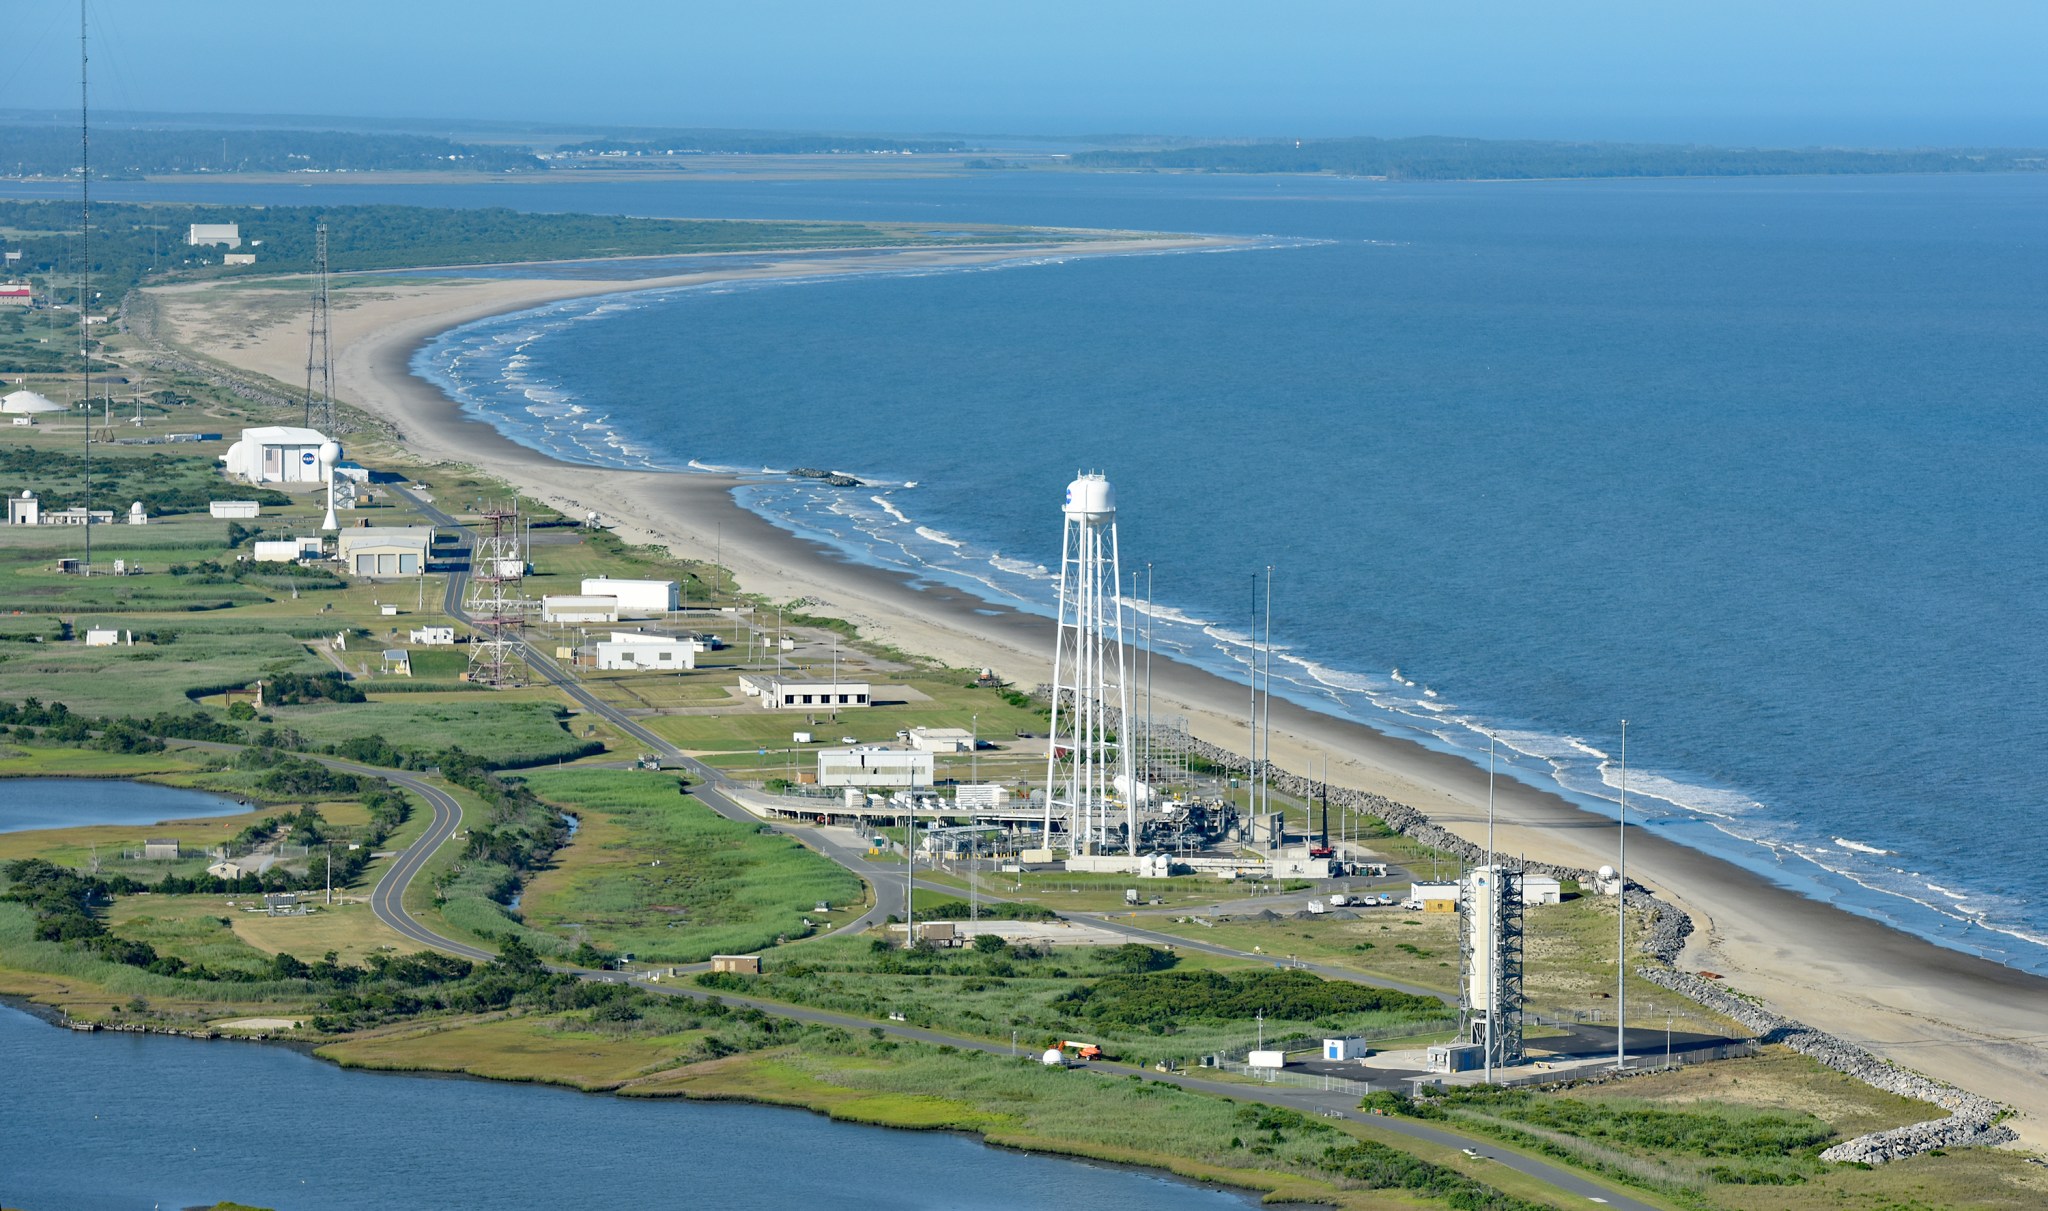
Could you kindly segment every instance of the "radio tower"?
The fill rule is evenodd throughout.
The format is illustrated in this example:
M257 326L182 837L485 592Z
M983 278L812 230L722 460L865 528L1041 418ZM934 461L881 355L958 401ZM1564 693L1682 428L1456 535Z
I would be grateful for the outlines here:
M305 425L331 437L335 434L332 392L333 375L330 326L327 226L323 221L316 226L315 273L316 282L312 297L305 399ZM316 426L315 395L316 379L319 385L319 408Z
M1128 729L1130 706L1124 656L1122 603L1114 489L1102 475L1087 473L1068 485L1064 508L1064 529L1044 826L1045 846L1049 848L1054 817L1063 819L1073 854L1095 853L1108 843L1115 797L1122 791L1128 851L1135 860L1139 833L1131 754L1115 735Z
M530 603L522 595L526 561L517 509L494 508L482 514L480 520L491 528L488 536L480 533L472 548L466 613L475 632L472 638L467 680L500 689L527 684L531 674L521 654L523 643L519 636Z

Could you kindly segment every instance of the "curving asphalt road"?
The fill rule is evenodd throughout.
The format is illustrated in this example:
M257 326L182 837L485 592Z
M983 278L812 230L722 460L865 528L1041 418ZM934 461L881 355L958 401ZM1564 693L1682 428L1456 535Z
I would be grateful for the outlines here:
M435 933L405 911L404 897L413 880L461 825L461 805L450 794L410 774L324 758L331 768L385 779L426 799L434 813L428 827L384 872L372 892L372 910L380 920L413 942L476 961L491 962L496 955ZM732 783L720 772L682 754L675 747L591 693L550 658L522 642L524 658L533 670L584 707L668 762L683 767L698 779L689 794L720 815L758 827L765 823L719 790ZM1411 1138L1464 1151L1537 1180L1570 1199L1634 1211L1657 1209L1573 1171L1414 1120L1375 1116L1374 1125ZM1097 1062L1089 1070L1118 1078L1137 1076L1197 1091L1335 1117L1356 1116L1357 1095L1349 1092L1232 1083L1186 1074L1166 1074L1112 1062ZM1013 1053L1010 1045L733 994L719 994L725 1003L751 1007L791 1019L855 1031L878 1029L892 1036L994 1054ZM904 884L860 852L794 829L775 828L859 876L873 890L871 909L861 917L830 932L859 932L904 906ZM1270 961L1271 956L1253 955L1185 938L1159 934L1108 917L1089 914L1087 922L1135 937L1233 957ZM695 987L637 981L621 974L562 968L588 980L633 984L657 995L707 1000L713 994ZM466 569L451 572L443 604L448 614L466 620L461 601ZM468 538L468 531L455 518L399 488L429 519ZM1318 964L1308 967L1329 976L1421 993L1426 991ZM918 884L952 894L958 890L940 885Z

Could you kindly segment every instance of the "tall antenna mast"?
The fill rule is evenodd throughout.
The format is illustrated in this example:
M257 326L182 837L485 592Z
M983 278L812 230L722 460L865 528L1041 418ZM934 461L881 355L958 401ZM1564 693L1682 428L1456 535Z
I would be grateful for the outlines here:
M305 399L305 427L315 428L314 387L316 377L320 384L319 431L331 437L334 433L332 386L331 319L329 299L327 226L323 220L316 228L315 272L316 278L309 324L309 345Z
M91 541L91 521L93 480L91 454L89 329L90 287L90 219L89 116L87 82L87 0L80 0L81 168L81 270L79 300L79 332L81 363L81 402L84 431L85 480L84 485L84 571L89 576L92 564Z

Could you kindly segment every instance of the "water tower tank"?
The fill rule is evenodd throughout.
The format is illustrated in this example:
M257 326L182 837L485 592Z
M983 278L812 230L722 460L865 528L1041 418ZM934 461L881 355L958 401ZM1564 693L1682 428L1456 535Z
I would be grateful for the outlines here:
M1115 517L1115 492L1107 479L1098 474L1087 474L1079 477L1068 485L1064 507L1065 516L1069 519L1095 524L1103 524Z

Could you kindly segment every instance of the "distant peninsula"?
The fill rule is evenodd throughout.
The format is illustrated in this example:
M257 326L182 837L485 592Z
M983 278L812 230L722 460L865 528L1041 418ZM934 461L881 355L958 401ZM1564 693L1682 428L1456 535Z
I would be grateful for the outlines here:
M2037 149L1972 149L1734 148L1703 145L1495 140L1432 136L1394 139L1372 137L1207 143L1128 150L1107 149L1074 153L1069 164L1082 169L1317 174L1408 180L1463 180L1935 173L2036 172L2048 170L2048 151Z

